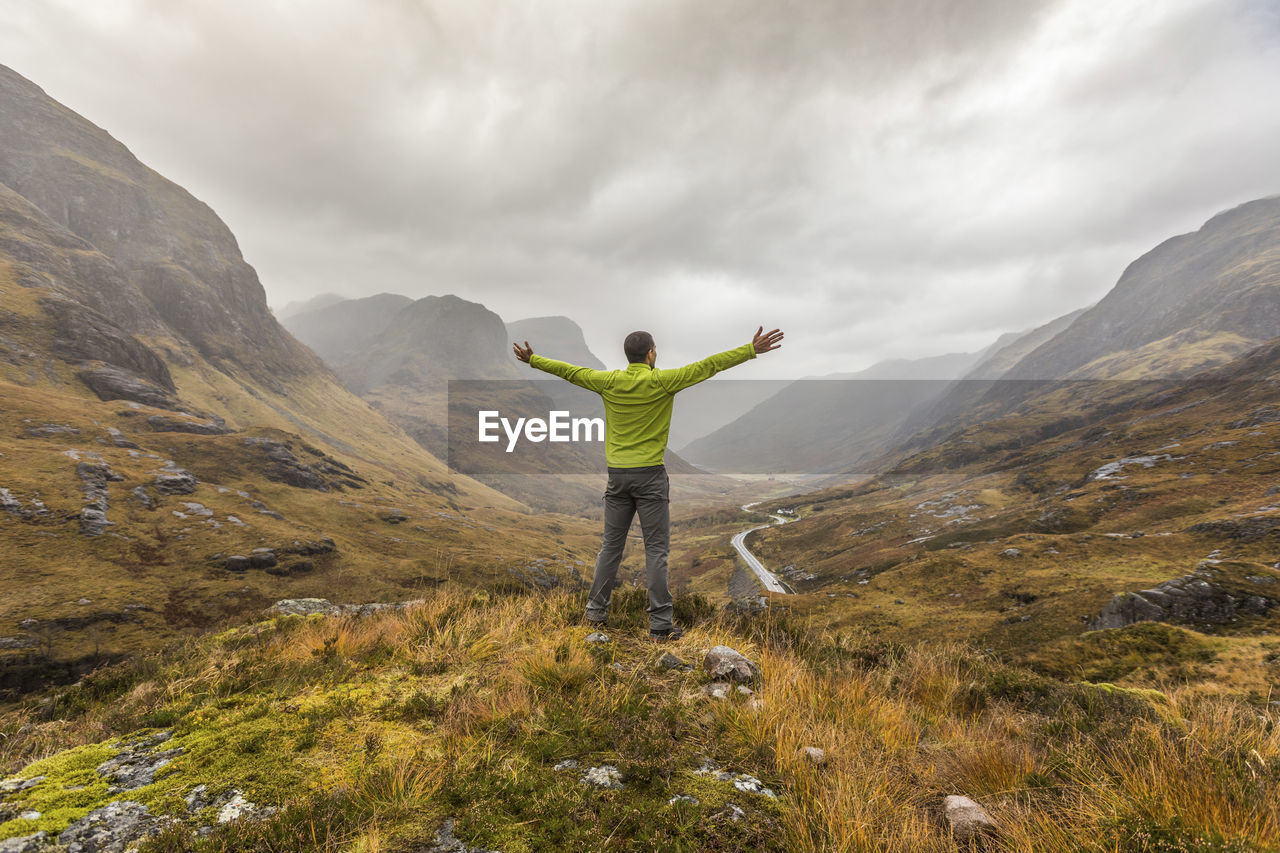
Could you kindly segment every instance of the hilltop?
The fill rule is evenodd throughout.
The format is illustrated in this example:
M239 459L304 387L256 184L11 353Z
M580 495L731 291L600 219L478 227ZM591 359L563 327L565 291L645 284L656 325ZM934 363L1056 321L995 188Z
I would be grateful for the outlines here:
M144 836L139 851L326 850L382 851L599 849L951 851L969 849L968 833L1006 850L1271 850L1280 840L1274 766L1280 761L1280 737L1269 719L1183 688L1160 691L1055 681L956 645L910 646L859 640L846 632L810 631L782 614L711 617L697 597L678 600L677 616L694 629L667 649L643 639L643 593L622 595L605 636L578 625L580 595L489 596L440 590L421 603L359 615L286 615L185 643L144 661L103 671L37 706L0 718L3 761L17 776L4 784L0 836L74 839ZM948 817L947 796L975 799L995 828ZM727 646L749 658L730 674L712 675Z

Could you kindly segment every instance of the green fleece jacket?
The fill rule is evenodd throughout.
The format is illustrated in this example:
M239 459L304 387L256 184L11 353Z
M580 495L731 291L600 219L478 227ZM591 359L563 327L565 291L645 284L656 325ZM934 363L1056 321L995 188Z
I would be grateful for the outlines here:
M558 376L574 384L601 395L606 413L605 443L607 466L618 468L632 468L663 464L667 444L675 394L722 371L757 357L753 343L746 344L675 369L654 369L643 363L631 363L626 369L607 371L577 366L535 354L530 357L529 366Z

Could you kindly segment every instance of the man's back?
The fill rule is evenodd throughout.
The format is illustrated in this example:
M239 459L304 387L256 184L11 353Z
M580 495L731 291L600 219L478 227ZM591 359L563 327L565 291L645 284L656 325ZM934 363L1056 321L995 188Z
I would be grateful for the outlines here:
M680 368L662 369L651 367L646 363L632 363L622 370L595 370L558 361L534 354L528 362L531 366L558 376L601 395L606 413L606 461L610 468L631 468L663 464L668 437L675 394L724 370L756 357L755 345L748 343Z

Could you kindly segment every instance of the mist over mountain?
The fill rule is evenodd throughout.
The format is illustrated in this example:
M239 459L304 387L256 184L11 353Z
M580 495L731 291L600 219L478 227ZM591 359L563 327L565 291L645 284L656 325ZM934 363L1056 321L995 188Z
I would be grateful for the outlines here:
M1031 380L1091 379L1112 380L1186 377L1230 360L1265 342L1280 326L1280 198L1265 198L1222 212L1194 233L1171 238L1133 262L1102 301L1015 336L1006 335L981 353L955 360L884 363L857 374L837 375L857 382L851 387L815 384L806 391L789 388L725 428L684 448L691 460L716 470L844 472L850 476L876 470L908 452L917 452L962 427L998 417L1033 397L1045 387ZM875 386L868 379L923 379L962 379L964 381ZM946 377L948 363L961 366Z
M833 473L851 465L869 462L884 449L910 412L943 393L947 380L960 377L991 351L990 347L975 353L954 353L918 359L892 359L876 363L863 370L791 382L729 424L681 448L691 461L717 471L751 473Z
M324 293L310 298L291 301L280 308L274 310L276 317L283 322L286 319L296 315L314 311L345 301L347 297L332 293Z
M1280 196L1252 201L1215 215L1195 232L1172 237L1131 263L1112 290L1060 332L1021 358L1003 376L1007 379L1181 377L1230 360L1270 339L1280 327Z
M1002 335L993 346L986 351L986 355L963 376L967 379L995 379L1007 373L1013 365L1034 349L1064 330L1088 309L1082 308L1064 315L1033 329Z
M536 342L534 351L554 359L598 370L606 369L606 365L589 349L581 327L569 318L561 316L522 319L506 324L508 338L513 342Z

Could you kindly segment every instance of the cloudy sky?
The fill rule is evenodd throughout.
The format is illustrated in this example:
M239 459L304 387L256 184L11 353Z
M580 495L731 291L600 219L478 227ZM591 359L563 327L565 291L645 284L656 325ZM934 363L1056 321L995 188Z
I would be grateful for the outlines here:
M563 313L579 321L600 357L616 364L623 334L639 327L655 332L666 365L734 346L761 323L787 331L785 348L752 366L752 376L782 377L858 369L880 359L978 350L1004 332L1032 327L1100 299L1134 257L1224 209L1280 189L1280 6L1273 0L798 0L505 0L5 0L0 15L0 59L124 142L141 159L212 205L230 225L276 307L328 291L356 297L389 290L412 296L453 293L484 303L507 319Z

